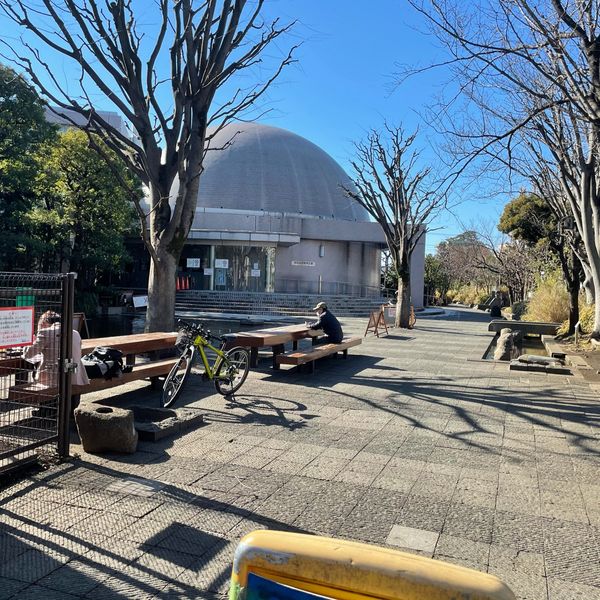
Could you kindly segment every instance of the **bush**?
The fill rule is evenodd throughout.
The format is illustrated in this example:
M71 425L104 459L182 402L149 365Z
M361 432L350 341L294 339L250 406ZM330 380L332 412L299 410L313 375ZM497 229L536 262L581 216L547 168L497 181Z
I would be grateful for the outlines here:
M585 298L583 294L580 298L580 303L579 320L581 327L582 332L588 334L593 331L594 323L594 304L588 305L585 302Z
M527 302L514 302L511 306L511 310L514 320L520 320L523 316L527 309Z
M569 295L563 280L558 272L554 272L543 279L538 279L536 288L528 304L526 311L521 318L526 321L554 322L561 323L568 319L570 302Z
M451 290L446 294L450 301L470 305L476 305L484 302L489 297L489 293L486 291L473 285L461 286L458 290Z

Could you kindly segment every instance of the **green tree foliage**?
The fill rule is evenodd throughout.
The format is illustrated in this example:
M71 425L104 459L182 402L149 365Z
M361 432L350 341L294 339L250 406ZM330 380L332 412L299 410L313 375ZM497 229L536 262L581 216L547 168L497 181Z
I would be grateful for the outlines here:
M38 203L27 215L37 237L44 243L45 251L39 255L40 264L47 269L67 268L78 273L77 285L80 291L92 289L104 275L120 271L128 257L124 244L125 235L132 232L136 217L134 210L129 199L129 193L122 185L123 179L131 186L140 185L135 182L122 161L105 146L104 151L111 160L110 164L100 158L95 150L89 147L87 135L80 130L69 130L60 135L57 141L45 147L37 156L39 170L37 181Z
M444 263L438 257L428 254L425 258L425 263L424 280L428 295L432 296L438 293L439 297L443 301L451 283L450 275Z
M500 218L498 229L516 239L522 240L532 247L541 242L546 242L556 237L558 226L556 218L547 202L534 194L521 193L518 197L507 203Z
M0 217L2 224L2 236L0 236L0 270L31 269L31 247L35 245L25 218L26 213L31 209L35 197L34 188L36 165L35 155L40 146L55 137L56 129L45 120L43 104L37 94L21 76L11 69L0 65Z
M566 235L559 226L559 220L551 204L534 194L522 193L506 205L499 221L498 229L516 239L521 240L531 247L537 249L548 248L561 267L563 280L562 285L566 284L566 290L570 299L569 322L567 333L572 334L579 317L579 299L580 281L583 277L582 265L573 248L581 247L581 242L577 235L572 232ZM547 303L547 298L553 298L552 293L545 294L544 290L551 289L547 286L537 294ZM560 295L555 293L557 309L557 314L562 314ZM541 265L548 269L552 265ZM537 304L543 304L540 300Z

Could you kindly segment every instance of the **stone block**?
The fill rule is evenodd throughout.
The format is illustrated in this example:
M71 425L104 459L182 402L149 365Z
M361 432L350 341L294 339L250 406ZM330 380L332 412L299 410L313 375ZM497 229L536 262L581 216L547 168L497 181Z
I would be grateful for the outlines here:
M84 450L89 453L115 452L120 453L134 453L136 449L138 440L138 434L134 427L134 421L133 412L129 410L89 403L81 405L74 411L75 420Z

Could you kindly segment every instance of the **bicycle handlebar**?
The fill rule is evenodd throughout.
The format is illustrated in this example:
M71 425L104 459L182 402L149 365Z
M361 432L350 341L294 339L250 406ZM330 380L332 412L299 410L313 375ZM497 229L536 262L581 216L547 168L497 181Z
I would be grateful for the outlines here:
M208 340L206 341L217 340L223 343L227 341L226 337L213 334L208 330L204 329L203 323L195 323L183 320L184 319L178 319L177 324L179 328L182 328L201 335Z

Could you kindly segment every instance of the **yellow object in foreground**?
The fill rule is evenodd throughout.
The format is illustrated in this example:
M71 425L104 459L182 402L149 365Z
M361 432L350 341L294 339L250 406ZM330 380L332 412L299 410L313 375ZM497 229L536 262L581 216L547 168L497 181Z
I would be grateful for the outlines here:
M240 542L235 554L229 598L233 600L271 600L284 598L303 599L312 594L340 600L361 600L377 598L389 600L515 600L515 596L507 586L494 576L420 556L370 545L329 538L284 532L259 530L246 535Z

